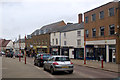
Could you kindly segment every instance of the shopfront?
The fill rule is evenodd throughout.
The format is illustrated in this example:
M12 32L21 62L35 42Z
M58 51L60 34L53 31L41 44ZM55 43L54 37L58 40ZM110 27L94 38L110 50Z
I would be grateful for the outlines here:
M84 48L74 48L74 58L77 59L84 59Z
M62 47L61 49L62 55L69 56L69 47Z
M51 46L50 49L50 53L53 55L60 55L60 46Z

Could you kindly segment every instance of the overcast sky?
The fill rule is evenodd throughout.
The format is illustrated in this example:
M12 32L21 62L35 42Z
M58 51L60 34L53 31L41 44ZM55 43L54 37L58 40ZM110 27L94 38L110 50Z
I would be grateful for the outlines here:
M65 23L69 22L73 23L77 23L78 21L78 15L79 13L83 13L90 10L100 6L114 0L0 0L0 34L0 38L2 38L14 40L17 38L18 38L19 34L23 37L24 37L26 33L26 35L31 34L34 30L39 29L43 26L49 24L63 20L65 21Z

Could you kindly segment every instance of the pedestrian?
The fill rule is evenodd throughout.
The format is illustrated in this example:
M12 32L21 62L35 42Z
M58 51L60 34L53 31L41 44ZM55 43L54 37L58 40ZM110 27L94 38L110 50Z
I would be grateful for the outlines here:
M113 62L115 62L115 52L113 55Z

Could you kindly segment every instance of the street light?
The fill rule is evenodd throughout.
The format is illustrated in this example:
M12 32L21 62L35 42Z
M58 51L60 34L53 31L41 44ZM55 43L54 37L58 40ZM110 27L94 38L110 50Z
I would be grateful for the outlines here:
M25 37L25 65L26 63L26 52L27 48L26 43L26 34Z

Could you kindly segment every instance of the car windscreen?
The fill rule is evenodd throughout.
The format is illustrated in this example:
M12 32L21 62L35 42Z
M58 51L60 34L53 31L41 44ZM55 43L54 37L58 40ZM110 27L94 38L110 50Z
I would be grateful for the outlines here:
M43 54L43 57L50 57L52 55L48 54Z
M56 57L55 61L70 61L69 57Z

